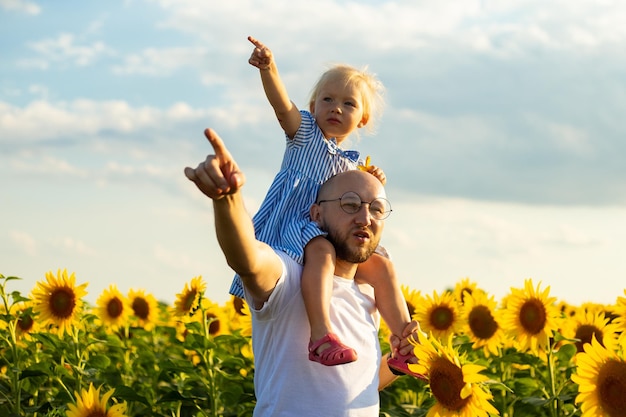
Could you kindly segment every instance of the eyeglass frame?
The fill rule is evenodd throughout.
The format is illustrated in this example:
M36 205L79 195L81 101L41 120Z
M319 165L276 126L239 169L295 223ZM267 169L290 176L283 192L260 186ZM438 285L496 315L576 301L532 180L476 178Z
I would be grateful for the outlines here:
M368 204L368 211L371 217L377 220L384 220L388 218L392 211L391 204L386 198L379 197L374 199L370 202L363 201L359 195L359 194L353 191L346 191L340 198L320 200L315 203L319 204L327 202L339 201L339 206L345 213L350 214L355 214L360 211L364 204ZM359 204L355 211L351 212L345 208L349 204L342 204L341 201L347 194L353 194L358 198ZM371 209L373 203L378 200L382 200L384 203L389 209L381 213L382 217L378 217ZM356 199L354 202L356 203Z

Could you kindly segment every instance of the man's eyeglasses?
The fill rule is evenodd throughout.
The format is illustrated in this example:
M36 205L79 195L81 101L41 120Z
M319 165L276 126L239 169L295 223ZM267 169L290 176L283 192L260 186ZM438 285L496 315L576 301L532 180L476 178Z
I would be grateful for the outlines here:
M369 202L362 201L358 194L352 191L344 193L340 198L317 201L317 205L326 202L339 201L341 209L348 214L354 214L360 211L363 204L368 204L369 208L368 209L371 216L377 220L384 220L389 216L392 210L389 201L383 198L377 198Z

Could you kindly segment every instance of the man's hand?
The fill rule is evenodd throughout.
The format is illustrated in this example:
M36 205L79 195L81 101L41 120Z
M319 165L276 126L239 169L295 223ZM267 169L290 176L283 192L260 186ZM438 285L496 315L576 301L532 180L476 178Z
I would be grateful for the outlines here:
M184 169L185 176L196 185L199 190L213 200L217 200L222 198L226 195L235 193L245 184L245 178L244 173L240 172L237 164L225 146L221 138L211 129L206 129L204 133L214 150L214 154L208 155L205 161L200 163L195 169L188 167Z

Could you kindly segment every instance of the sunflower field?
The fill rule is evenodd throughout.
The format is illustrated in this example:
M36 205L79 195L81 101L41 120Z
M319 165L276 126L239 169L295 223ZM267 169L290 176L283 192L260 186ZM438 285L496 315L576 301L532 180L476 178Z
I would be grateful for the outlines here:
M100 294L94 307L85 301L87 283L77 285L75 276L63 270L48 273L27 296L11 290L11 282L20 278L0 275L0 417L37 416L100 417L151 416L251 416L255 401L253 385L254 365L250 341L251 327L250 312L245 302L235 296L223 305L210 301L202 277L195 277L185 284L172 305L157 301L147 290L139 289L123 294L113 284ZM539 416L626 417L626 291L611 305L588 304L573 306L550 295L549 288L526 279L523 288L514 288L499 301L465 277L452 288L429 294L403 287L408 306L423 331L414 342L418 363L410 367L425 376L425 380L402 376L381 392L381 416L475 417L500 416L514 417ZM388 331L383 322L379 334L383 351L388 351Z

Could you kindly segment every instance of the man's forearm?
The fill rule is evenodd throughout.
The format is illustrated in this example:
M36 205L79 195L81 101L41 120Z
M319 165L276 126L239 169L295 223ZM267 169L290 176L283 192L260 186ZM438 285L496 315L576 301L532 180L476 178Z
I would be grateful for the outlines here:
M252 269L250 266L256 264L257 250L257 243L252 222L249 215L244 206L241 193L235 193L213 201L217 239L229 265L234 271L241 275L249 275Z
M252 221L244 206L241 194L238 192L214 201L215 222L217 238L228 264L241 278L245 286L252 296L257 307L267 300L274 289L277 281L281 277L283 267L279 257L270 246L256 239Z

